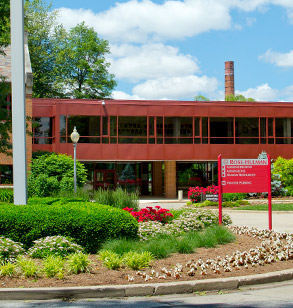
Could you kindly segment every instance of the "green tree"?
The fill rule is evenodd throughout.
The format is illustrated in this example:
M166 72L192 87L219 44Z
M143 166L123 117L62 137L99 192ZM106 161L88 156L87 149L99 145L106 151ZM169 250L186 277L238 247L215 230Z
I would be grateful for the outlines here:
M58 97L62 96L62 92L60 94L55 86L55 81L54 70L56 58L55 47L54 45L55 41L52 37L56 30L57 26L57 21L58 11L51 11L52 7L52 2L47 3L45 0L26 0L25 5L25 29L28 33L29 37L28 42L31 62L34 80L33 85L33 97Z
M248 102L253 102L256 100L252 98L247 98L242 95L236 95L230 94L225 97L225 101L233 101Z
M4 50L3 50L8 44L9 46L10 38L10 1L1 1L0 4L0 54L4 55Z
M291 159L286 159L282 157L278 157L275 162L274 162L272 171L273 175L279 175L282 184L288 192L288 194L292 196L293 194L293 158Z
M197 101L210 101L208 98L200 94L196 96L195 96L194 100Z
M59 28L56 37L57 41L55 45L59 50L55 53L57 54L56 69L57 83L63 87L63 92L67 92L67 96L77 98L103 98L110 97L113 89L116 85L113 75L108 72L109 63L105 59L105 55L111 52L107 41L99 38L94 29L86 26L84 22L74 27L67 33L65 29Z

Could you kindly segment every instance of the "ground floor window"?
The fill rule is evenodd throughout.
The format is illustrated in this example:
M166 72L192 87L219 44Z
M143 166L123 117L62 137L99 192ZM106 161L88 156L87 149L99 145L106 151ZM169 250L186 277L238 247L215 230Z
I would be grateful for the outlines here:
M93 189L114 189L119 187L125 190L130 193L133 192L137 192L141 195L152 195L152 163L148 162L108 162L104 163L86 162L85 165L88 171L88 183L91 183L93 185Z
M217 162L177 162L176 168L177 182L177 190L183 190L184 195L188 195L187 194L189 187L194 187L198 186L205 187L209 185L213 184L217 185L217 177L218 171Z
M0 184L4 185L7 184L13 184L13 169L12 165L0 165Z

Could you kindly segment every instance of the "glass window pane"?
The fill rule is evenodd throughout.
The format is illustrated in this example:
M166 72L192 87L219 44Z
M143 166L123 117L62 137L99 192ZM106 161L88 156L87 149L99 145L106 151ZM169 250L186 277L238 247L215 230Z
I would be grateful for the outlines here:
M100 116L77 116L73 115L75 116L68 116L68 127L67 131L69 136L73 130L75 125L77 130L81 137L84 136L100 136Z
M236 143L238 143L251 144L249 143L255 144L259 143L259 139L256 137L259 137L259 119L257 118L235 118L235 126L236 132L235 130L236 137L242 137L236 139ZM246 138L249 137L255 137L255 139L253 138Z
M154 117L149 117L149 136L154 136Z
M121 136L147 136L147 117L131 117L125 116L127 117L118 117L118 135Z
M157 135L158 137L162 137L163 135L163 117L157 117L156 122L157 122L156 126L157 124Z
M266 118L260 118L260 129L261 137L266 137L267 133L266 135Z
M234 119L232 118L210 118L210 143L215 144L233 144L234 142Z
M66 117L65 115L61 115L60 118L60 136L66 136Z
M194 136L200 136L200 118L195 117L194 120Z
M273 118L268 118L268 136L273 136Z
M202 120L202 137L208 137L208 119L207 117L203 117Z
M52 137L52 118L48 117L35 117L34 120L34 137Z
M108 117L102 117L102 123L103 135L106 136L108 135Z
M117 116L111 116L110 119L110 135L113 136L117 136Z

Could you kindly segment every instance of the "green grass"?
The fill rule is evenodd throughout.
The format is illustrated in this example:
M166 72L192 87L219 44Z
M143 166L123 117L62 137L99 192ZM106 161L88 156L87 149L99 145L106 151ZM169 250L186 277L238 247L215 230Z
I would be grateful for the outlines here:
M212 227L208 228L201 232L188 232L182 236L176 237L172 235L159 235L147 241L140 241L128 240L124 238L119 240L119 239L108 241L102 246L103 251L110 251L120 256L120 257L124 254L130 252L135 252L140 253L148 251L157 259L165 258L176 252L184 254L194 252L197 248L204 247L208 248L232 242L235 240L235 235L225 227L217 226Z
M240 207L235 210L252 210L263 211L267 211L268 209L268 204L263 204L259 205L252 205ZM293 211L293 203L288 203L290 204L273 204L272 206L272 210L275 211Z

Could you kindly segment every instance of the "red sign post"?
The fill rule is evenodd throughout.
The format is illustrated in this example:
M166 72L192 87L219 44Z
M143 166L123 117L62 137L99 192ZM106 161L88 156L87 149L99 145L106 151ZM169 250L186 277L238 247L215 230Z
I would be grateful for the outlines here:
M266 159L222 159L221 155L218 156L218 171L219 201L219 224L222 224L222 193L238 193L261 192L268 192L268 201L269 223L269 229L272 230L272 216L271 193L271 168L270 157L268 154Z

